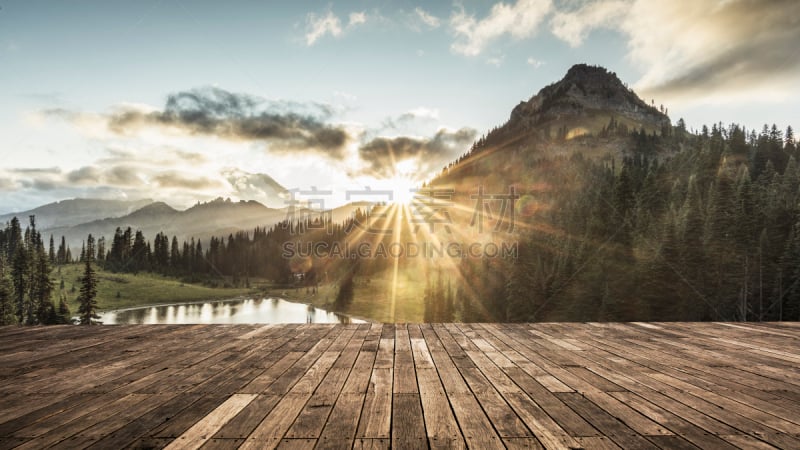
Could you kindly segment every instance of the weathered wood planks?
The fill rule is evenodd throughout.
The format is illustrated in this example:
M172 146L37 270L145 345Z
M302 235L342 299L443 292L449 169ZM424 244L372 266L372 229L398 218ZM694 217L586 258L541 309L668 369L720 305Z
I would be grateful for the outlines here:
M800 448L800 327L795 324L666 323L414 324L171 326L141 326L0 328L0 448L279 448L283 449L490 448L568 449L573 448Z

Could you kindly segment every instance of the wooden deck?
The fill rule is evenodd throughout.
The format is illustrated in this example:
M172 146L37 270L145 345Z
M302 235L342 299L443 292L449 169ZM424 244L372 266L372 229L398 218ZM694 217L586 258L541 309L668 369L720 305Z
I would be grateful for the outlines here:
M551 448L773 448L800 449L800 324L634 323L626 324L236 325L139 326L0 328L0 448L230 448Z

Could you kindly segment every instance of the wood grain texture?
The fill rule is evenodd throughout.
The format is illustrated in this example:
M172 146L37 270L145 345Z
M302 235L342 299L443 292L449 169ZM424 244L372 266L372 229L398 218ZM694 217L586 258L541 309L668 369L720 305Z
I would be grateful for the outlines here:
M272 448L299 449L476 448L586 449L649 448L800 448L800 326L793 323L546 323L538 324L346 324L106 326L0 327L0 448Z

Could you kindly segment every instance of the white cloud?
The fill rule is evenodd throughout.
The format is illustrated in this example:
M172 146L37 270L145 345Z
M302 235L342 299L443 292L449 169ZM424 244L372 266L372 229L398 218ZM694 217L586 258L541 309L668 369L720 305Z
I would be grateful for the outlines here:
M313 13L309 13L307 17L307 31L305 36L307 45L310 46L314 45L318 40L327 34L329 34L334 37L338 37L342 33L341 20L330 11L325 14L320 17Z
M532 66L534 68L538 68L545 64L543 61L535 59L536 58L530 57L526 61L528 65Z
M483 52L491 42L507 34L515 39L529 38L535 34L539 25L551 11L553 7L552 0L517 0L515 4L497 3L492 7L487 17L479 20L473 15L467 14L462 8L451 16L450 25L457 38L450 48L456 53L468 56L475 56Z
M315 44L320 39L327 35L337 38L347 31L358 26L366 23L368 19L366 12L351 12L347 17L347 25L343 27L342 20L330 10L325 13L320 15L313 13L309 13L306 18L306 30L305 39L306 45L311 46Z
M437 28L440 26L441 22L439 18L427 12L421 8L418 7L414 9L414 15L418 22L420 22L430 28Z
M408 113L416 117L438 120L440 116L439 110L435 108L419 107L408 111Z
M553 34L573 47L577 47L581 45L587 36L594 28L616 26L621 20L630 6L629 1L617 0L590 2L575 10L564 12L556 12L550 22L551 30Z
M366 23L367 19L365 12L352 12L349 16L349 20L348 27L351 27Z

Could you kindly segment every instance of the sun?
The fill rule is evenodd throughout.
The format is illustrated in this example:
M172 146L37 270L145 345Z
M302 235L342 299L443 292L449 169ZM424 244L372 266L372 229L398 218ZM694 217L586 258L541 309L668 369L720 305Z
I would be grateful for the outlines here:
M407 159L395 163L394 170L395 175L388 182L393 192L393 202L401 204L409 204L413 201L415 193L414 189L418 186L412 176L416 172L418 168L417 162L412 159Z
M414 189L417 187L415 182L406 176L399 175L387 181L388 182L393 193L393 202L395 203L407 205L413 201L415 193Z

